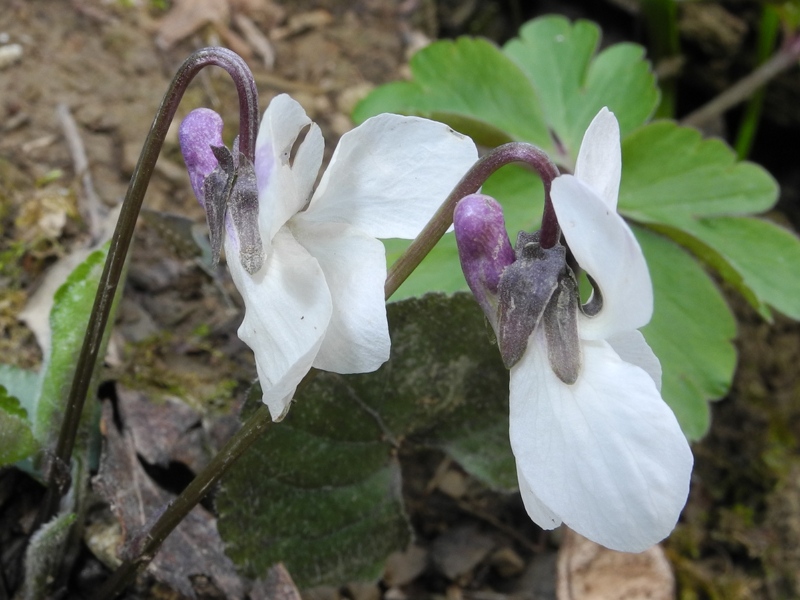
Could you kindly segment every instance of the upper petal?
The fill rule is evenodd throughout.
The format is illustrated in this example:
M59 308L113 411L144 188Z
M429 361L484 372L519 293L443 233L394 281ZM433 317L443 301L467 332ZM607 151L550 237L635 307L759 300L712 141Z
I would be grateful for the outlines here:
M255 168L259 193L259 225L266 247L275 234L290 218L307 204L322 161L324 142L318 126L312 122L299 103L286 94L281 94L271 101L263 117L256 142Z
M595 117L585 132L580 148L576 163L574 175L592 189L605 203L608 208L616 211L621 174L621 149L619 124L614 114L604 107Z
M570 249L578 263L594 280L601 293L603 304L599 313L591 317L580 314L579 332L583 339L604 339L619 332L637 329L648 323L652 315L653 305L652 284L645 259L637 240L624 220L604 203L594 192L574 176L562 175L553 180L551 195L557 218Z
M510 403L510 436L520 478L525 480L537 498L567 525L584 536L611 549L632 552L642 551L666 537L673 528L686 501L693 460L688 444L672 412L661 398L650 376L641 369L622 360L605 341L585 342L583 350L584 365L578 381L573 386L562 383L549 368L543 333L535 333L524 358L511 370Z
M455 132L444 124L421 118L382 114L368 120L343 136L331 159L330 165L322 177L308 209L309 217L318 221L348 223L377 238L414 238L443 202L456 184L477 159L477 151L471 139Z
M305 219L303 212L288 223L298 240L318 262L324 274L332 299L332 314L324 339L314 362L316 368L339 373L362 373L376 370L389 359L390 343L384 293L386 274L385 248L380 241L349 225L338 223L318 223Z
M294 238L287 228L278 231L273 240L272 250L261 269L253 275L249 275L237 260L229 260L229 270L245 304L245 316L238 332L240 337L254 352L264 402L269 408L273 419L278 420L284 415L298 384L310 369L322 343L331 315L331 298L322 270L317 262ZM226 240L226 251L230 241L229 236Z

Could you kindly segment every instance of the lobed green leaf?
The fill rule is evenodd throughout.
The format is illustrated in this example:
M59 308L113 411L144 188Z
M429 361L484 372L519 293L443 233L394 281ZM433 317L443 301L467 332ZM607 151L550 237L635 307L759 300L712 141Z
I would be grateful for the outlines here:
M648 262L654 287L655 301L653 319L641 330L661 363L663 371L662 396L673 410L685 434L692 440L701 438L707 431L709 424L708 400L720 398L729 390L736 364L736 353L732 341L736 333L735 321L725 301L713 282L691 255L669 240L642 227L633 228Z
M644 58L645 51L641 46L627 43L614 45L595 56L601 33L598 26L588 21L580 20L572 23L564 17L550 16L529 21L520 29L519 37L511 40L504 46L503 52L514 60L525 72L537 92L547 125L558 140L558 153L552 157L560 164L572 169L587 126L602 107L608 107L618 117L622 136L646 122L658 105L659 94L650 65Z
M394 82L376 89L355 108L352 119L358 123L383 112L414 114L439 120L472 137L476 142L493 146L512 140L523 140L535 143L549 151L552 147L551 140L540 109L537 94L517 65L501 52L499 48L487 40L463 37L453 41L437 41L415 54L410 63L413 80L408 82Z

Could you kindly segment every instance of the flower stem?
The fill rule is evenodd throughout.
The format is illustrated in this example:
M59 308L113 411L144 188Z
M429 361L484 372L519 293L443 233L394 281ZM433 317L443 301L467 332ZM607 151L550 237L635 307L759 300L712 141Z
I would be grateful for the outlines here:
M544 151L530 144L519 142L512 142L498 147L489 152L476 162L456 186L422 231L401 256L389 269L385 286L385 294L387 298L393 294L428 254L453 222L453 213L457 202L467 195L477 192L490 175L503 166L515 162L521 162L529 165L539 174L544 185L545 205L542 222L541 245L546 248L552 247L559 240L560 232L550 197L551 181L560 174L557 168Z
M206 66L215 65L224 68L232 77L239 93L240 113L240 148L250 159L254 157L256 132L258 121L258 103L257 90L252 75L243 59L231 51L223 48L205 48L193 53L179 68L164 97L149 131L138 162L134 170L110 246L108 255L100 281L69 394L59 435L47 469L48 488L39 516L39 523L47 522L56 512L60 498L69 486L69 481L61 476L68 468L83 408L98 359L98 353L117 290L141 205L169 126L187 86L199 71Z
M745 77L703 106L694 111L680 121L682 125L698 127L748 98L760 88L781 73L796 64L800 56L800 35L788 39L780 50L769 60Z

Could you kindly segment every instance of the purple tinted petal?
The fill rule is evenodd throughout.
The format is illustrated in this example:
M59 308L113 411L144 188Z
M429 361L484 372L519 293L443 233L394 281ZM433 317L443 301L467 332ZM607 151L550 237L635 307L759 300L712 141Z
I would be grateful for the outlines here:
M507 234L501 206L491 197L480 194L473 194L461 199L454 210L454 226L459 255L466 281L493 327L497 325L497 298L499 281L503 270L515 260L515 254Z
M218 163L212 151L211 146L223 146L222 136L223 122L221 117L214 111L206 108L199 108L190 112L181 123L179 130L179 140L183 156L194 192L200 203L204 205L203 181L217 167Z

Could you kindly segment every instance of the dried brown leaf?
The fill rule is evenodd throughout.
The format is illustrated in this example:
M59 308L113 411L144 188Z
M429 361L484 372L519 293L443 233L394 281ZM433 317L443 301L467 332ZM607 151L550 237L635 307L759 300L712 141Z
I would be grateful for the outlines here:
M167 49L194 33L206 25L212 23L226 23L230 16L230 6L228 0L175 0L173 7L160 22L156 42L161 48Z
M146 529L161 513L173 497L156 485L139 463L132 434L128 431L119 431L114 422L111 403L104 403L101 425L104 441L99 473L93 480L94 489L110 504L111 510L121 525L124 538L128 544ZM216 520L200 506L194 508L165 541L147 569L156 579L188 597L196 598L192 583L192 577L204 576L212 580L215 586L229 598L242 598L243 587L232 563L224 553L222 541L217 533Z
M564 538L559 553L557 567L557 600L672 600L675 596L675 580L669 563L661 547L655 546L642 553L635 554L612 551L597 544L564 527Z
M200 422L200 414L183 402L175 398L166 397L155 402L142 392L128 389L118 386L117 393L119 400L118 405L122 420L133 441L136 452L149 463L165 467L173 460L176 446L185 433Z

